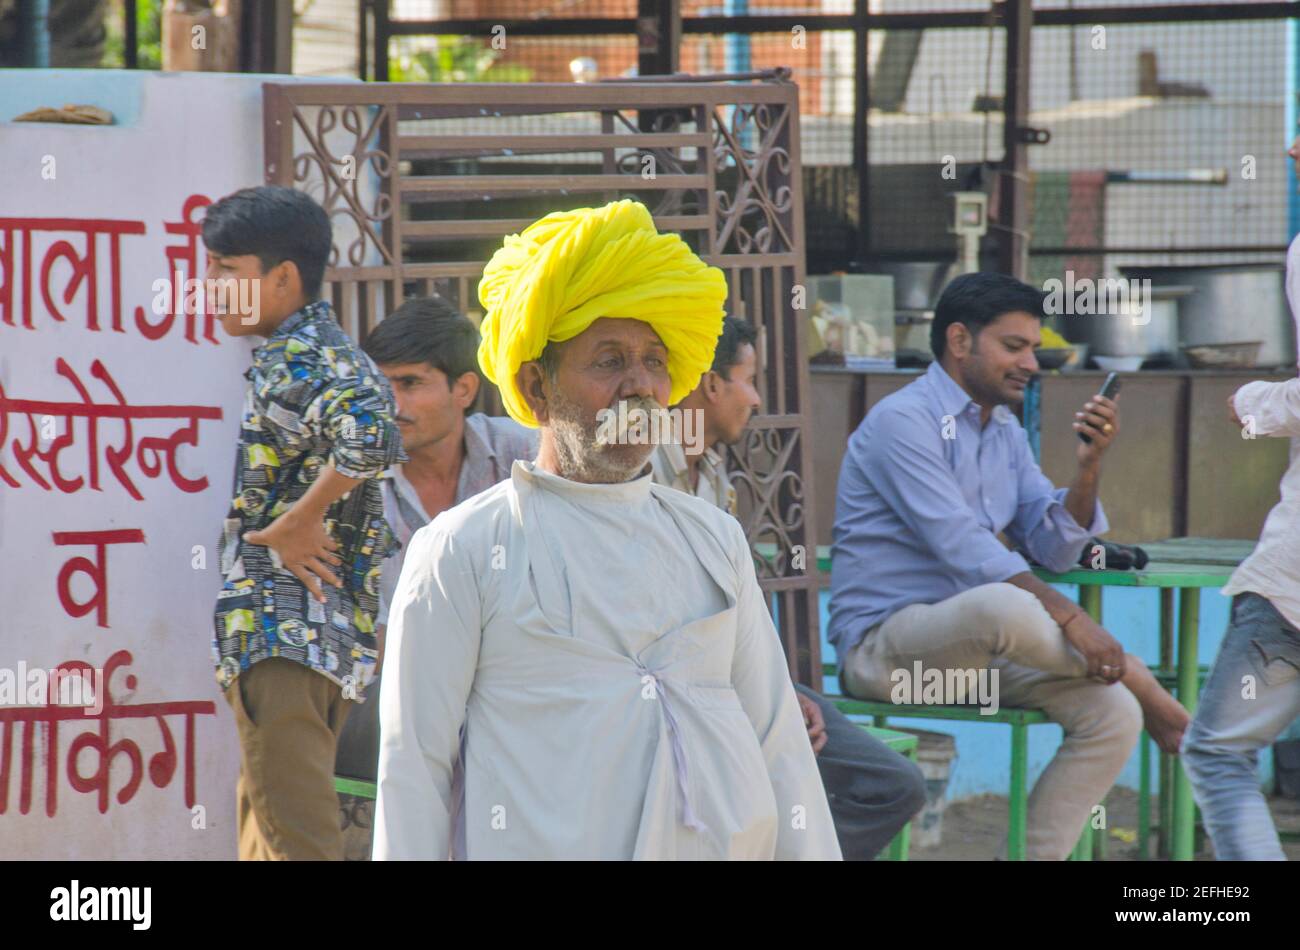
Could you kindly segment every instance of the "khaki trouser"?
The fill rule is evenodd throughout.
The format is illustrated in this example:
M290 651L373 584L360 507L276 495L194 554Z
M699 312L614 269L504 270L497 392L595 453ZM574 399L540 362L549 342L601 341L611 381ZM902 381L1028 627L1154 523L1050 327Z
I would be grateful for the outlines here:
M925 670L995 670L1001 706L1040 709L1065 729L1063 743L1036 783L1027 803L1027 855L1030 859L1061 860L1069 855L1095 805L1101 803L1135 746L1143 723L1140 705L1123 684L1106 685L1086 677L1086 664L1036 597L1013 584L999 583L978 586L934 605L915 604L897 611L847 652L842 665L843 686L851 696L878 701L890 701L897 669L912 675L918 659Z
M274 656L256 663L227 688L225 696L234 711L241 749L241 772L236 793L239 860L343 860L339 802L333 783L337 741L350 708L340 686L300 663Z

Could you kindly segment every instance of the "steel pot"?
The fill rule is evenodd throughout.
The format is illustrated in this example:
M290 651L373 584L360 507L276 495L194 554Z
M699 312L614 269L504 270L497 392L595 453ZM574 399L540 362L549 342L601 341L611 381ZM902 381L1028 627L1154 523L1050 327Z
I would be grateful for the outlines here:
M1088 344L1091 356L1140 357L1145 360L1175 360L1179 353L1179 300L1191 291L1187 287L1152 287L1150 299L1139 301L1125 301L1113 311L1089 314L1061 314L1054 317L1057 328L1069 342Z
M1136 267L1124 269L1127 276L1151 278L1155 283L1175 283L1189 286L1193 291L1180 304L1178 344L1183 347L1252 341L1262 341L1256 365L1267 367L1295 365L1296 359L1295 326L1286 303L1283 270L1279 265L1242 265L1198 267Z
M869 273L893 276L894 305L899 310L932 310L945 286L958 271L953 262L932 262L911 261L907 262L875 262L868 269Z

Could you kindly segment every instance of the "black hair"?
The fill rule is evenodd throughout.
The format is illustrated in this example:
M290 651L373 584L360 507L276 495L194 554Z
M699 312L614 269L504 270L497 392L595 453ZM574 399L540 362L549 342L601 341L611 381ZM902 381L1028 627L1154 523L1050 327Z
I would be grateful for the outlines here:
M256 255L264 272L285 261L292 261L298 269L304 294L309 302L318 299L325 269L332 247L332 231L329 217L323 208L304 192L278 186L261 186L243 189L225 197L207 208L202 224L203 241L209 251L222 256Z
M722 332L717 342L711 370L719 374L725 379L730 380L730 369L739 363L741 348L746 344L757 347L757 329L747 321L731 316L724 317Z
M931 348L936 360L942 359L946 346L946 331L951 324L960 323L966 326L974 336L1003 314L1014 312L1026 312L1039 319L1045 319L1045 292L1008 275L990 272L978 272L958 275L945 288L936 306L930 335Z
M548 341L537 359L540 367L549 380L553 383L557 380L564 342Z
M378 365L427 363L445 374L450 387L464 374L470 372L480 375L477 354L480 338L479 331L469 319L442 297L411 297L379 323L366 339L363 349Z

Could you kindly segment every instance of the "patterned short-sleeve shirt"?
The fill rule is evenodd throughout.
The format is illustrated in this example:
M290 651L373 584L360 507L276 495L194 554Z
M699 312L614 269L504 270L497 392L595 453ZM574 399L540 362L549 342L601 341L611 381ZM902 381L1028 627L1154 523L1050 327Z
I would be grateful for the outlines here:
M231 501L218 547L223 584L215 609L213 647L218 682L223 688L254 663L276 655L302 663L343 686L356 701L373 675L378 653L374 629L381 562L396 548L375 478L393 464L404 460L391 390L368 356L338 327L328 303L319 300L288 318L254 353L242 417ZM306 493L323 466L331 461L341 474L367 480L328 508L324 526L339 546L341 588L322 583L326 604L319 603L295 576L283 568L271 549L241 540L246 532L266 527Z

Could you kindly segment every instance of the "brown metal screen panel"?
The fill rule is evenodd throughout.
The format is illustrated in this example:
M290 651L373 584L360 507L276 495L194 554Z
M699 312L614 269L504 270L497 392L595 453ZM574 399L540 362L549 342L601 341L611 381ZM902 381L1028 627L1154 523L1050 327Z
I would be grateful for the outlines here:
M677 231L706 261L723 269L729 284L729 311L759 328L760 388L765 405L730 456L742 522L795 679L820 688L820 650L807 364L801 330L804 239L800 177L798 88L788 82L736 83L579 84L265 84L265 182L303 189L324 206L335 224L335 246L325 280L347 330L361 338L408 295L440 294L478 321L477 285L485 262L502 239L546 213L633 197L647 204L661 229ZM489 392L484 405L499 412L497 393Z

